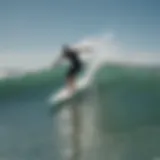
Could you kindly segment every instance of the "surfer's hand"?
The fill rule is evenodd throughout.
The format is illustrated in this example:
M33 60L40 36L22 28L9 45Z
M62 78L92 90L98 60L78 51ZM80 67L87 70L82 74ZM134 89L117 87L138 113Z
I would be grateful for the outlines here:
M51 65L52 68L54 68L60 65L62 61L62 57L58 57L56 61L54 61Z

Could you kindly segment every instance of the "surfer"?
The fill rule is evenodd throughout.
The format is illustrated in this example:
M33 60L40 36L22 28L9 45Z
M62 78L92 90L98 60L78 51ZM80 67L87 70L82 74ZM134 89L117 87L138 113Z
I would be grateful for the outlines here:
M64 45L62 48L62 54L60 58L59 58L57 62L61 61L61 59L66 59L70 62L70 66L67 72L66 77L66 83L69 93L72 94L75 90L76 85L75 84L75 79L80 72L81 72L83 67L83 63L79 56L80 53L85 52L89 52L91 51L90 47L85 46L81 47L72 48L67 45Z
M83 65L81 60L80 59L78 54L79 52L78 50L69 48L68 46L63 46L63 57L68 60L69 60L70 64L71 64L67 72L66 77L66 82L70 92L73 93L75 89L75 79L77 75L81 72Z

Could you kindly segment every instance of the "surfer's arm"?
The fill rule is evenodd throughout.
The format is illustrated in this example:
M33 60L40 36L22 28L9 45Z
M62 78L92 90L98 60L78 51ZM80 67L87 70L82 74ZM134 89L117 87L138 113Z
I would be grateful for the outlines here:
M92 52L94 50L92 48L87 46L82 46L84 47L79 47L75 48L75 51L78 51L76 52L80 54L83 53L87 53L87 54Z
M61 63L62 65L63 57L64 56L60 56L55 60L57 61L55 61L51 64L52 68L59 66Z

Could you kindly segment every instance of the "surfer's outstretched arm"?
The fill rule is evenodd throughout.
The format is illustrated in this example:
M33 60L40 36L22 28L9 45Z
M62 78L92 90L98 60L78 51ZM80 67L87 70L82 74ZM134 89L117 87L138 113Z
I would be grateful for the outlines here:
M86 46L82 46L80 47L75 47L75 51L77 51L77 53L88 53L86 54L91 53L93 52L93 49L90 47Z
M61 55L55 60L57 61L55 61L51 64L52 68L59 66L62 62L63 58Z

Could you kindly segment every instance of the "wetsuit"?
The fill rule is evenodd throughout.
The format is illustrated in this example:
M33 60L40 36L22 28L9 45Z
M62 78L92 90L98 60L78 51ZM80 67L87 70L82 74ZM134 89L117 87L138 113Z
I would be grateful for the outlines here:
M66 78L74 77L81 71L82 65L81 61L77 53L75 53L77 52L73 50L69 50L64 52L64 57L68 59L71 63L71 66L68 71L66 76L68 77Z

